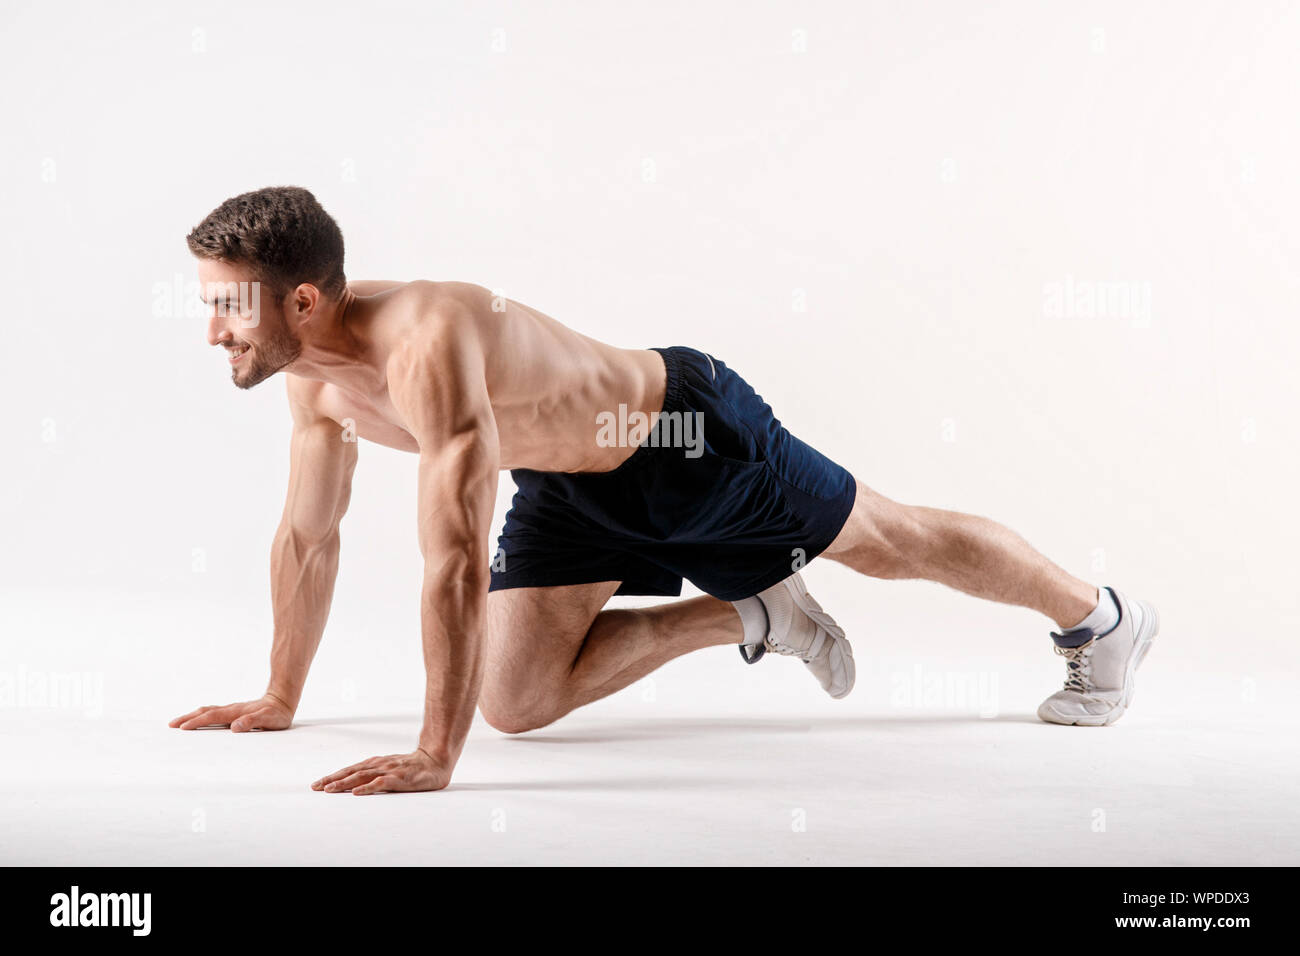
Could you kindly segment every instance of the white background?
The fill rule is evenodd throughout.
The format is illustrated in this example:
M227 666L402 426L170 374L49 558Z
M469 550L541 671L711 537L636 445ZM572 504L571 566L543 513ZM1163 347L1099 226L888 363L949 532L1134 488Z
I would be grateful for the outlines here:
M1295 862L1296 680L1297 292L1299 9L1295 3L698 3L134 4L128 14L96 4L6 2L0 10L3 148L0 152L0 281L6 298L0 551L0 735L25 771L3 773L0 862L674 861L1045 862L1064 852L1089 862ZM344 230L349 278L467 280L507 293L585 333L624 347L689 344L719 356L752 382L789 428L892 498L997 517L1074 573L1156 602L1164 625L1131 714L1108 731L1048 728L1031 715L1063 675L1039 617L923 584L872 582L820 561L806 571L813 591L854 638L861 676L853 698L830 703L792 661L745 669L729 648L700 653L535 735L508 739L477 725L451 791L356 804L305 790L311 780L360 758L413 747L421 692L413 457L363 446L330 625L294 733L246 736L168 731L165 720L200 704L258 696L271 634L266 561L287 478L289 421L280 378L239 393L195 306L185 232L230 194L282 183L309 187ZM1125 283L1151 293L1149 314L1056 316L1049 293L1067 283ZM87 674L93 706L42 706L18 688L54 674ZM991 689L983 703L929 689L970 678ZM449 829L411 841L435 810ZM757 821L735 814L741 795L758 804ZM511 816L506 836L487 824L495 810ZM497 526L513 487L502 475Z

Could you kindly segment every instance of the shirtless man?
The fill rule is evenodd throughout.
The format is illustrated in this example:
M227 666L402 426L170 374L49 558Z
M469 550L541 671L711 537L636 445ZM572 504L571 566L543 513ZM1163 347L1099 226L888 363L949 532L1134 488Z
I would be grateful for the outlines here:
M1056 623L1055 650L1067 659L1067 681L1037 711L1043 720L1066 725L1107 725L1122 716L1133 694L1133 676L1159 626L1153 607L1075 578L989 519L889 501L785 430L751 387L721 360L692 349L620 349L583 336L525 305L458 282L346 282L339 227L306 190L283 186L227 199L187 236L209 307L208 342L227 351L235 385L246 389L284 370L293 422L289 489L271 554L274 629L269 686L260 700L197 709L170 722L183 730L225 725L235 732L289 729L329 611L339 556L339 526L347 508L359 437L419 455L417 532L424 561L421 613L426 689L423 727L413 752L367 759L317 780L312 789L356 794L442 789L449 783L477 706L489 724L506 733L526 732L629 685L682 653L732 643L751 664L770 651L801 659L833 699L848 695L854 680L852 652L843 632L806 592L797 570L820 554L873 578L926 578L979 597L1035 609ZM601 610L613 594L678 595L686 578L706 596L635 610ZM518 488L496 551L489 544L499 470L510 469Z

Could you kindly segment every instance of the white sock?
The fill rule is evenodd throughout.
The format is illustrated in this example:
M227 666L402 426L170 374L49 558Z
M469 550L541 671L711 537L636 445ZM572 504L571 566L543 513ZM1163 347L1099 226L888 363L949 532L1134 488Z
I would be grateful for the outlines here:
M763 643L769 628L767 613L762 602L756 595L732 603L740 617L744 633L741 644L747 646L757 645Z
M1110 592L1102 586L1099 590L1099 600L1097 605L1090 614L1077 624L1070 628L1066 629L1066 633L1085 629L1089 629L1098 636L1103 636L1115 627L1119 621L1119 610Z

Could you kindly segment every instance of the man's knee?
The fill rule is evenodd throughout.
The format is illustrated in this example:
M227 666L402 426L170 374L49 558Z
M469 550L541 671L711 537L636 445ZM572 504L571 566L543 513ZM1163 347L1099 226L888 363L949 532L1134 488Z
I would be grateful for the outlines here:
M536 715L525 712L520 712L510 707L499 709L495 706L480 704L480 710L486 722L495 729L506 734L521 734L544 726L550 721L540 720Z
M618 586L618 582L600 582L593 584L538 588L509 589L489 594L484 676L477 706L489 726L505 733L517 734L549 725L573 707L570 673L596 615Z
M825 553L829 557L869 576L885 579L902 579L916 577L923 563L930 536L929 531L918 509L894 501L876 493L859 483L853 511L837 539Z
M511 675L487 673L479 697L478 707L485 721L496 730L509 734L517 734L541 728L554 721L559 715L557 696L558 686L541 682L534 674L522 674L517 670Z
M555 719L553 708L543 706L538 703L526 704L517 700L506 700L480 697L479 709L485 721L496 730L508 734L519 734L544 727Z

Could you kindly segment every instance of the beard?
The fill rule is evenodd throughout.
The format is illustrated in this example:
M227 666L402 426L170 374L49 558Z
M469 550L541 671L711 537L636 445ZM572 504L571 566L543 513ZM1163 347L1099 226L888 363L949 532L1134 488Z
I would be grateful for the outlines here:
M302 343L288 328L282 327L275 335L261 344L250 348L247 354L249 360L232 370L232 382L241 389L249 389L265 380L298 358L302 351Z

